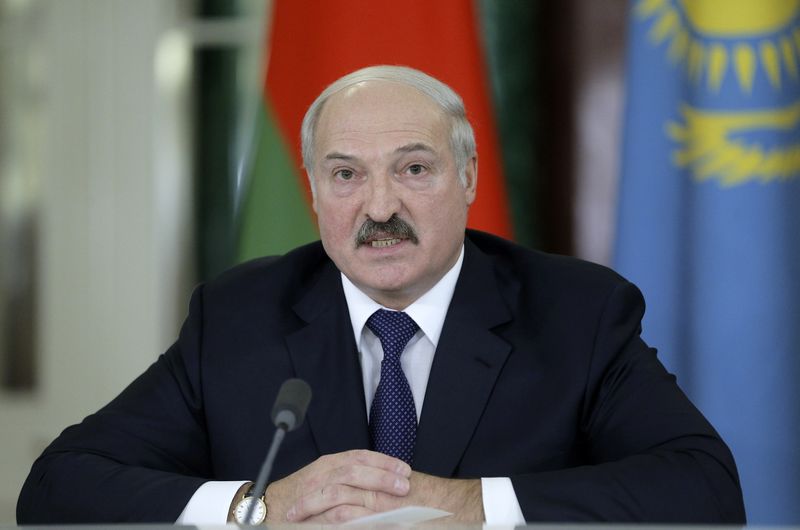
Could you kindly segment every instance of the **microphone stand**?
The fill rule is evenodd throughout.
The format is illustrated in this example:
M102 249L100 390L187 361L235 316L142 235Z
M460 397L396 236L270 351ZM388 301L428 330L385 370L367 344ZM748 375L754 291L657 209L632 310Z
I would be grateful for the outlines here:
M261 468L255 484L253 498L261 497L265 493L267 480L270 474L279 448L287 431L287 427L285 423L280 423L276 430L266 458ZM249 506L245 520L249 523L252 519L256 503L252 501Z

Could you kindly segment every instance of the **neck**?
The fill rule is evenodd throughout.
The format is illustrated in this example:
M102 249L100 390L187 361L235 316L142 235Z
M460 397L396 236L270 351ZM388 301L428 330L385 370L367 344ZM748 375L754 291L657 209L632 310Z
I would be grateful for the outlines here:
M411 293L407 292L388 293L383 291L376 291L358 286L361 290L376 302L389 309L400 311L404 310L413 303L429 289L425 289L424 291Z

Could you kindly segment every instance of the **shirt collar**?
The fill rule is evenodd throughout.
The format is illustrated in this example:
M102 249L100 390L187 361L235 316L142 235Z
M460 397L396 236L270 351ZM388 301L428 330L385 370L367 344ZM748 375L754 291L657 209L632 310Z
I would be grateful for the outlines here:
M463 244L458 259L451 269L428 291L410 305L404 310L417 324L436 348L448 308L452 298L460 271L463 263L464 249ZM377 310L381 308L388 309L373 300L351 282L342 272L341 280L350 316L355 339L359 352L361 348L362 332L368 318Z

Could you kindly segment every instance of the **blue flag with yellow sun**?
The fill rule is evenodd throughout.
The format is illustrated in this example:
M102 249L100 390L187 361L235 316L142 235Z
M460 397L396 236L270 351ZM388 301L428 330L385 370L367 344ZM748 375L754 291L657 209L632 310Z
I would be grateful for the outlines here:
M750 523L800 523L800 0L633 0L631 4L625 132L615 266L642 289L649 304L642 331L679 383L731 446L737 461Z

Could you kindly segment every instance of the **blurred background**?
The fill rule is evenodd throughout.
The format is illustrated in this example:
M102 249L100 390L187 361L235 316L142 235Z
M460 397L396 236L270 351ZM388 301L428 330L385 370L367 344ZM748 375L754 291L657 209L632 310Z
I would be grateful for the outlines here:
M800 524L800 365L799 118L800 5L796 1L634 0L363 2L219 0L0 0L0 477L0 524L13 522L17 494L33 460L60 431L105 404L173 342L194 285L249 257L283 251L316 238L305 179L298 165L296 124L312 98L337 76L375 62L415 66L442 78L462 94L479 135L481 202L470 223L548 252L570 254L617 268L641 287L649 304L644 333L687 392L731 444L740 466L751 522Z

